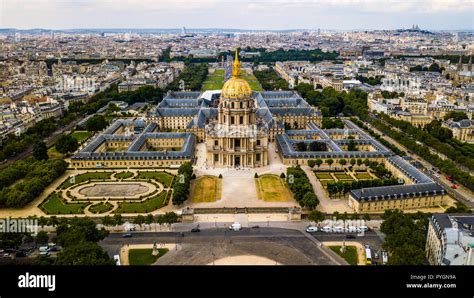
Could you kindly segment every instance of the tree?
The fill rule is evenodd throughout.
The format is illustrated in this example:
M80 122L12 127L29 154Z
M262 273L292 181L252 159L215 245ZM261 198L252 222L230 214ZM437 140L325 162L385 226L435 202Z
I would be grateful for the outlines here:
M345 165L347 164L347 160L345 159L340 159L339 162L340 165L344 168Z
M296 145L296 151L306 151L307 149L306 143L304 142L297 142Z
M325 218L324 214L321 212L316 210L312 210L308 215L308 220L318 223L324 220Z
M387 210L382 217L383 221L380 229L386 236L382 245L390 254L389 264L400 265L421 265L425 263L425 251L427 228L427 216L423 214L418 214L415 216L404 213L398 210Z
M349 151L357 151L358 149L354 141L354 140L351 139L348 144L347 149Z
M323 160L319 158L317 159L316 159L315 163L317 166L319 170L319 167L323 164Z
M464 119L468 119L468 117L466 113L461 111L450 111L452 112L448 112L444 117L444 120L453 119L453 121L457 122Z
M356 163L356 159L355 158L351 158L350 161L351 166L354 167Z
M311 142L309 145L309 151L327 151L327 147L326 143L322 142L318 142L314 141L316 142Z
M102 224L105 226L111 226L115 225L115 220L108 215L102 218Z
M331 168L331 166L334 162L334 160L333 159L330 159L326 160L326 161L330 168Z
M54 265L68 265L66 266L75 265L115 265L115 261L109 257L107 253L96 243L87 241L79 241L62 249L58 254Z
M35 159L39 161L46 160L48 159L47 147L44 141L39 140L37 141L36 141L33 147L33 155Z
M302 205L303 205L311 210L313 210L319 204L319 200L314 192L309 192L304 195Z
M314 168L315 164L316 164L315 160L308 160L308 165L310 168Z
M58 139L55 144L56 150L61 153L64 154L70 153L76 151L79 146L77 139L70 135L63 135L58 138Z
M115 225L121 225L123 224L123 220L121 214L114 214L113 218Z
M134 224L138 224L141 228L141 225L145 223L145 217L143 215L139 215L136 217L135 218L133 222Z
M37 233L36 238L36 243L40 245L47 244L49 240L49 236L48 236L47 232L43 231L41 231Z
M107 122L104 116L100 115L95 115L93 116L87 120L85 126L87 130L92 131L98 131L102 130L107 126Z

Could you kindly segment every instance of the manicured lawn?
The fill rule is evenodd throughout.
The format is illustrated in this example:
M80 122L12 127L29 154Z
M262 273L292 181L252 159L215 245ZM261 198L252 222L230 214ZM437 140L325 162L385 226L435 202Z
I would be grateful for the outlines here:
M111 204L107 202L102 202L97 204L96 204L90 207L89 210L94 213L104 213L112 209L113 208L112 204Z
M358 263L358 259L357 248L354 246L346 246L344 254L343 252L342 254L340 250L341 246L329 246L329 248L343 258L351 265L357 265Z
M224 82L224 78L225 70L221 69L217 69L213 74L208 74L208 75L203 83L202 87L202 91L222 89ZM254 75L242 70L242 78L246 80L249 84L252 90L257 91L264 91L258 80Z
M93 132L85 131L76 131L71 134L72 138L73 137L77 140L79 144L83 143L85 141L93 135Z
M74 177L71 182L71 177L66 179L61 185L60 188L64 189L69 187L72 185L80 183L89 180L96 180L109 179L112 174L112 172L88 172L86 173L74 176Z
M331 179L332 181L333 177L329 174L331 173L323 172L315 172L316 177L319 179Z
M353 180L353 179L350 175L343 173L334 173L335 177L339 180Z
M156 262L158 258L159 258L168 252L168 248L158 248L158 250L159 254L155 256L153 254L152 256L153 249L130 249L129 252L129 264L132 265L151 265Z
M288 201L293 197L292 194L286 185L283 179L275 175L263 175L256 179L255 178L257 188L258 198L265 201L274 202Z
M42 203L40 207L48 214L82 214L86 204L72 203L66 203L61 199L57 193L53 193Z
M355 177L359 180L369 180L374 179L371 175L366 172L356 172Z
M203 91L209 90L213 90L222 89L224 82L224 78L225 70L223 69L216 69L214 73L208 75L203 83L202 88Z
M133 173L129 172L122 172L115 174L115 178L120 179L127 179L133 177Z
M55 146L54 146L50 148L49 148L47 152L50 159L61 159L63 158L63 154L62 154L56 150Z
M174 177L173 175L162 171L148 171L150 172L144 171L140 171L137 176L136 179L152 179L158 182L163 184L166 187L170 187Z
M193 202L213 202L221 198L222 180L217 177L213 176L204 176L198 178L192 182L191 191L191 197Z
M330 179L331 180L327 179L329 180L320 180L320 183L324 186L322 187L326 187L329 182L334 182L334 180Z
M142 202L138 203L119 203L119 206L115 212L116 213L147 213L163 207L167 196L167 191L164 191L159 194Z
M263 91L263 89L258 80L254 75L249 73L245 71L242 71L242 76L249 84L252 90L257 91Z

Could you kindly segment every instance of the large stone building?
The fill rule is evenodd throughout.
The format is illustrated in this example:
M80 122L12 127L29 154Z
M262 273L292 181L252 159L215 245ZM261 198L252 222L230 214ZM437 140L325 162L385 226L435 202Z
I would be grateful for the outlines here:
M218 107L218 115L217 119L210 122L206 127L207 164L212 166L247 167L267 166L268 162L268 150L269 128L261 122L259 122L257 116L258 104L247 81L241 78L240 63L236 52L236 55L232 71L232 76L223 86Z
M268 146L277 136L285 133L285 128L305 129L311 125L321 125L322 115L316 108L310 106L296 91L279 91L255 92L241 76L240 63L237 52L232 69L232 76L225 83L222 90L199 92L169 92L156 108L147 115L143 131L135 130L133 122L122 120L118 121L88 144L71 159L73 167L125 167L171 166L194 160L194 147L196 142L205 142L207 150L207 165L219 167L259 167L268 165ZM177 145L168 146L154 146L160 138L185 140ZM121 127L136 132L124 136L117 127Z

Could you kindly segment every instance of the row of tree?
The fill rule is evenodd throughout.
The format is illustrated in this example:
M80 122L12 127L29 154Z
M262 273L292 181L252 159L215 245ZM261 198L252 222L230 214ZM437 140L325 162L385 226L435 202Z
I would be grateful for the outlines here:
M265 69L267 70L255 71L254 70L254 74L256 78L257 78L261 85L264 90L287 90L289 89L289 85L287 81L286 81L280 77L278 75L273 69Z
M313 188L306 174L303 169L299 166L287 168L286 180L293 194L295 199L302 207L306 207L312 210L312 209L316 208L319 203L319 199L314 192Z
M181 165L178 170L178 174L174 181L173 188L173 196L172 201L174 205L180 205L186 201L189 195L190 181L193 176L193 171L192 164L188 162Z
M376 187L384 186L397 185L399 184L398 179L394 178L390 178L386 179L382 179L362 180L355 181L355 180L348 182L339 181L329 182L326 187L328 192L331 197L336 196L342 196L354 189L359 189L363 188Z
M204 63L202 64L191 64L187 65L181 73L173 82L168 85L167 89L175 91L196 90L201 90L202 85L206 78L208 74L208 65Z
M34 200L37 196L41 194L46 187L65 172L67 168L67 163L62 160L53 160L37 161L33 158L29 158L24 160L16 162L0 171L0 207L8 207L19 208ZM14 183L14 182L21 178L21 181Z

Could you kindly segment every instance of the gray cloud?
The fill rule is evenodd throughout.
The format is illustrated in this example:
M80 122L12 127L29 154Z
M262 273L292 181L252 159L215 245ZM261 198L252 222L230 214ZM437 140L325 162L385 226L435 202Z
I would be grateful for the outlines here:
M112 0L0 0L0 27L33 28L172 28L184 26L189 27L212 28L277 29L306 28L353 29L399 28L419 24L421 28L434 29L473 29L474 6L472 0Z

